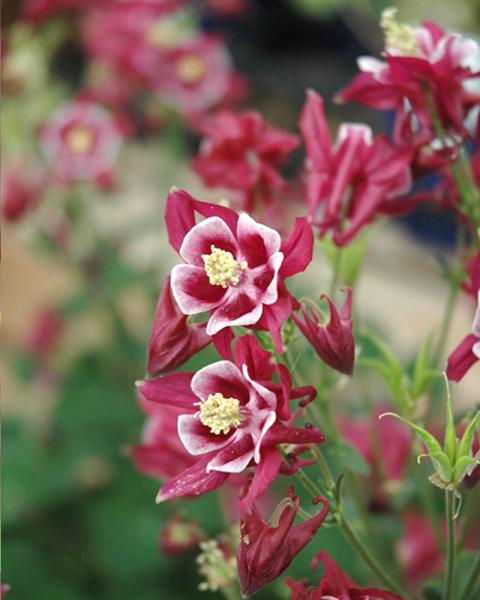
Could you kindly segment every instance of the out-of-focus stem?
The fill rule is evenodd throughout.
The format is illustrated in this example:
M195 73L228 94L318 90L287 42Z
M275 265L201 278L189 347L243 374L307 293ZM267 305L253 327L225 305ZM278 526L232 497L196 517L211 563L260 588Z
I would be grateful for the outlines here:
M444 594L444 600L450 600L453 598L454 586L454 580L456 561L455 525L454 519L455 509L455 501L454 492L446 490L445 493L445 517L447 525L446 565L445 571Z
M480 554L478 554L476 559L472 570L462 593L459 600L473 600L472 592L474 591L474 587L480 576Z

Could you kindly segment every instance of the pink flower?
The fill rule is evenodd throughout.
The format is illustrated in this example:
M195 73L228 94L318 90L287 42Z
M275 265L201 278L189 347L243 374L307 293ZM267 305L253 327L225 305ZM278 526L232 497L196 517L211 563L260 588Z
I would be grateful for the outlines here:
M259 113L251 111L236 114L231 111L224 110L217 113L200 128L204 136L198 156L193 159L193 167L209 187L222 187L242 192L245 197L244 203L246 211L251 212L255 209L256 196L268 202L274 190L286 190L286 184L279 171L289 155L298 145L298 137L287 132L274 128L265 123Z
M479 77L479 73L474 71L471 66L479 52L478 45L473 40L463 38L457 34L447 34L433 22L424 22L421 27L414 28L394 22L394 13L385 14L384 27L386 34L385 62L371 57L361 57L358 61L361 72L340 95L340 100L360 102L378 110L397 110L399 119L404 119L406 102L412 107L412 113L424 123L429 121L427 100L425 90L429 90L437 112L444 127L463 132L463 121L469 108L475 106L480 100L479 94L469 90L468 81ZM404 28L399 36L400 27Z
M311 230L305 219L297 219L295 226L288 238L283 241L276 231L258 223L245 213L240 215L227 208L198 201L183 191L175 190L168 195L165 219L170 242L186 263L173 267L171 281L173 295L181 311L185 314L210 313L206 328L206 333L217 338L221 331L224 336L232 326L256 327L269 330L274 338L277 350L282 351L280 329L292 310L293 300L284 286L284 279L305 269L312 259L313 243ZM207 218L195 224L195 211Z
M286 579L287 584L291 590L291 600L402 600L400 596L391 592L374 588L359 588L350 578L347 574L343 572L331 557L325 552L321 550L312 562L312 568L313 570L321 559L324 565L324 573L317 587L307 587L306 581L295 581L291 579Z
M43 171L34 165L15 163L7 163L3 168L1 183L1 205L2 215L5 220L9 222L14 222L19 220L31 209L35 207L40 200L46 185L46 176Z
M201 540L204 539L204 535L199 526L198 521L190 519L179 513L174 513L167 521L164 527L159 540L161 550L169 556L175 557L197 548Z
M40 312L36 317L33 323L26 339L25 346L28 352L41 358L43 356L54 348L58 343L65 329L65 321L57 311L52 309L47 309Z
M438 547L433 530L428 520L420 514L411 510L405 516L404 522L405 532L397 545L397 551L399 559L405 571L407 579L413 584L417 584L440 570L442 566L442 554Z
M394 489L395 483L399 483L403 480L411 451L412 440L410 431L399 421L392 419L379 419L380 414L390 411L389 405L382 405L377 407L369 419L343 419L340 424L340 428L345 440L351 444L371 466L372 471L368 487L370 493L375 504L382 506L386 500L386 494Z
M477 307L472 326L472 333L466 336L453 352L449 355L446 373L449 379L457 382L461 380L468 371L476 362L480 360L480 290L477 291Z
M340 310L336 308L329 296L325 294L320 297L327 300L330 314L328 324L322 324L322 320L315 310L311 308L313 320L303 306L302 308L303 321L293 314L292 317L298 327L319 356L326 364L340 372L352 376L355 356L355 343L352 331L352 321L351 317L352 307L352 288L344 288L347 296Z
M188 115L207 111L217 105L229 95L232 84L235 84L230 56L224 43L212 36L202 35L165 53L163 60L159 62L155 80L152 84L152 88L157 92L164 103L179 111Z
M118 151L122 136L120 129L113 117L102 107L88 100L76 100L57 109L51 117L42 126L39 133L41 148L54 174L61 182L70 183L81 181L92 181L103 188L111 187L113 176L113 165Z
M396 197L406 192L411 187L409 164L412 154L411 150L398 150L382 136L372 139L372 133L369 127L359 124L342 124L338 132L336 143L332 146L325 116L322 97L310 90L300 120L300 126L305 142L307 153L307 183L310 220L319 228L321 236L332 230L334 243L338 246L345 245L354 238L365 225L372 221L379 209L387 201L394 204Z
M322 503L322 508L319 513L297 525L293 525L299 506L299 498L290 493L288 497L283 499L278 505L268 523L263 520L254 505L251 512L241 516L240 528L241 538L237 554L237 564L242 593L243 597L249 597L277 578L285 571L296 556L313 538L327 516L329 509L328 501L324 498L317 498L314 504Z
M177 419L183 411L179 408L151 402L140 397L140 408L149 416L143 430L141 444L128 449L128 454L134 462L138 470L151 477L165 479L172 477L194 464L195 460L186 450L179 438L177 432ZM176 378L174 373L171 381Z
M189 324L187 318L179 309L171 297L170 286L170 277L167 277L157 304L152 331L148 347L148 361L147 370L149 375L153 377L175 369L180 366L211 342L211 338L206 334L204 326Z
M255 467L255 473L249 488L241 502L243 507L249 507L256 498L263 494L278 473L282 462L282 457L276 446L280 443L300 445L323 442L323 435L314 428L299 429L289 426L293 419L289 406L289 399L306 397L312 400L316 392L310 387L293 388L289 374L284 366L275 367L271 360L271 354L262 350L254 336L246 335L238 339L235 347L234 362L222 361L210 365L195 373L174 373L155 380L139 382L139 391L146 400L174 408L178 412L178 435L186 450L198 459L193 466L176 475L161 488L157 498L158 502L177 497L198 495L219 487L231 474L240 473L250 466ZM276 371L281 384L271 382Z
M22 7L22 17L28 21L41 22L51 17L57 13L69 10L91 9L99 0L25 0Z

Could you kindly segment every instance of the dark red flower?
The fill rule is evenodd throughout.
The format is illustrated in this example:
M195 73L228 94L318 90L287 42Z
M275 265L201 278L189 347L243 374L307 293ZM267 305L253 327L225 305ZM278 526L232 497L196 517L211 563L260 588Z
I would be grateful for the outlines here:
M478 295L477 307L472 326L472 333L466 336L453 352L449 355L446 373L449 379L455 381L460 381L472 366L480 360L480 289Z
M40 312L36 317L31 327L26 340L25 345L28 352L36 356L41 357L54 348L58 343L65 329L65 321L57 311L52 309L47 309Z
M322 98L310 90L300 120L300 128L304 139L307 152L307 179L309 214L312 224L318 227L321 236L331 230L336 246L343 246L353 239L365 225L372 221L381 206L388 202L394 204L397 197L409 191L411 183L409 164L413 153L411 149L399 149L389 143L383 135L373 138L371 129L367 125L343 123L338 131L336 143L332 146Z
M19 220L31 209L37 205L41 198L46 184L46 175L42 169L28 164L12 163L4 164L1 180L1 209L3 218L7 221L14 222Z
M217 337L219 333L225 334L230 327L238 325L270 330L278 352L283 350L280 329L292 311L293 299L286 290L283 280L288 277L304 270L311 261L313 249L312 230L304 218L298 218L291 233L283 242L278 232L255 221L246 213L239 214L227 208L198 201L182 190L172 190L168 196L165 217L169 241L185 262L173 268L171 277L172 293L181 311L187 315L210 312L206 327L206 334ZM195 212L207 217L202 222L196 223Z
M310 400L316 395L312 387L292 388L290 376L285 367L275 367L270 354L261 348L253 335L246 335L239 338L235 346L234 362L224 360L207 366L196 373L173 373L159 379L139 382L139 391L145 399L171 409L178 421L178 436L185 449L197 459L192 466L180 472L164 484L157 497L158 502L178 497L198 495L219 487L230 474L240 473L251 466L255 468L254 476L247 491L240 502L243 507L249 507L257 497L263 494L279 472L282 460L277 444L301 445L322 443L323 435L315 428L296 428L291 426L294 416L290 413L289 400L304 397ZM276 372L281 383L272 382Z
M291 600L403 600L400 596L391 592L374 588L359 588L350 578L346 573L342 571L332 558L322 550L312 562L312 568L315 568L320 560L324 563L324 573L317 587L308 587L308 583L304 581L295 581L287 578L286 582L291 590Z
M210 343L211 339L205 332L205 325L193 325L188 323L188 318L181 312L171 296L170 285L170 275L166 279L157 304L152 331L148 347L148 360L147 371L151 378L175 369L183 364L203 348Z
M297 525L293 525L299 506L299 498L290 494L278 504L268 524L264 521L254 505L249 513L245 513L241 516L240 527L241 538L237 553L237 564L242 593L245 597L249 597L277 578L285 571L296 556L313 538L327 516L329 509L328 501L324 498L316 499L315 504L322 502L322 509L317 515Z
M353 371L355 355L355 343L352 331L352 321L351 317L352 307L352 288L343 288L347 295L342 307L338 310L329 296L325 294L320 296L329 303L329 320L327 324L323 324L321 318L314 309L310 308L313 320L309 315L306 309L302 306L303 321L293 313L292 317L298 327L321 359L329 366L344 374L351 376Z
M286 189L286 183L279 173L288 156L299 144L297 136L267 125L259 113L251 111L240 113L224 110L219 112L200 127L204 136L199 153L193 160L193 167L209 187L221 187L242 192L244 196L244 208L249 212L255 211L256 199L267 202L271 200L273 190Z

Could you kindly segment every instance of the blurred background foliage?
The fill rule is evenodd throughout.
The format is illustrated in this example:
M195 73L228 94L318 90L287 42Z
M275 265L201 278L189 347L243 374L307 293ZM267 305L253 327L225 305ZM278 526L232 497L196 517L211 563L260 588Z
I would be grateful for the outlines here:
M179 508L176 504L157 506L154 501L158 483L137 472L125 453L127 447L138 442L144 417L137 407L133 383L144 374L145 347L160 282L169 267L161 221L165 191L172 185L186 184L191 177L182 166L199 141L173 122L155 140L139 133L119 161L126 172L118 195L130 197L125 206L118 197L106 200L109 206L92 208L104 214L99 227L115 229L101 260L89 265L79 249L78 271L50 256L41 270L42 285L51 286L58 309L69 325L62 341L41 358L25 351L25 341L34 311L29 309L29 284L35 284L38 270L30 280L28 267L21 267L28 233L7 232L5 242L13 256L4 262L4 285L13 284L5 302L5 343L2 350L5 404L3 418L3 579L13 587L9 597L20 600L148 600L211 597L208 592L197 592L198 578L193 553L172 559L159 551L159 535L166 518ZM250 87L249 105L260 110L274 124L294 130L306 87L312 87L331 98L355 73L355 58L362 53L376 53L383 43L377 24L380 10L391 3L378 0L251 0L246 14L214 24L224 30L237 70L247 77ZM26 86L16 98L16 107L6 102L2 107L3 139L34 139L37 119L76 89L85 60L74 38L68 38L69 21L59 17L43 25L41 36L29 36L19 27L10 43L17 48L18 67L28 74ZM392 3L399 6L403 20L417 22L432 16L447 28L476 30L480 20L480 4L474 0L407 0ZM322 529L315 540L293 565L292 576L308 577L309 558L327 542L332 554L360 584L365 583L362 567L334 529ZM218 534L219 522L214 497L181 503L182 511L198 519L207 533ZM379 116L360 106L328 106L331 120L365 120L378 131L388 127ZM21 2L2 2L3 32L10 30ZM142 195L149 179L150 210L135 205L135 195ZM54 286L56 270L67 271L66 285ZM190 362L189 369L205 363L209 348ZM86 222L79 245L87 243L90 232ZM81 201L96 203L84 189ZM122 312L122 297L129 299L127 312ZM285 597L286 589L278 584L278 598ZM257 597L271 598L271 589ZM17 314L17 303L28 308ZM125 249L126 236L132 241Z

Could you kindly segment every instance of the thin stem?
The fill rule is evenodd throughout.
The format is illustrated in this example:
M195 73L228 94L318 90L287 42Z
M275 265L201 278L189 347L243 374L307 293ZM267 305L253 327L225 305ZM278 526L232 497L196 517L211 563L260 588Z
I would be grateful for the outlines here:
M456 278L453 278L450 282L448 296L439 336L433 359L435 365L439 364L443 356L449 332L454 311L455 305L459 290L459 285Z
M446 566L445 572L444 595L444 600L450 600L453 598L454 586L454 579L456 556L455 527L454 519L455 511L455 501L454 492L446 490L445 493L445 515L447 526Z
M480 577L480 553L477 557L472 570L462 593L459 600L473 600L473 595L471 595L474 590L475 585Z

